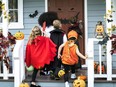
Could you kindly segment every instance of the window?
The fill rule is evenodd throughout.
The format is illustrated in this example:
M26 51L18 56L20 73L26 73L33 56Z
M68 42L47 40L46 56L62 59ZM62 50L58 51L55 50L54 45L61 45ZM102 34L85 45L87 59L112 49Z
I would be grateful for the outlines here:
M10 17L11 17L9 21L10 23L9 23L8 27L10 29L24 28L24 26L23 26L23 0L6 0L6 1L5 0L2 0L3 2L4 3L7 4L8 3L8 11L9 11ZM2 21L1 21L1 24L2 24ZM5 2L4 1L5 1ZM8 2L7 2L8 1Z

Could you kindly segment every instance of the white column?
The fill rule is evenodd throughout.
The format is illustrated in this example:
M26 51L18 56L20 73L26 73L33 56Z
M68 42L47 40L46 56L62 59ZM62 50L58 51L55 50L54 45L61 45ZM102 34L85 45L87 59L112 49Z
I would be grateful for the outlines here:
M3 31L3 34L6 38L8 35L8 18L5 18L6 14L8 17L8 0L2 0L2 1L5 5L5 9L3 11L3 15L2 13L3 18L2 22L3 21L2 27Z
M14 87L19 87L20 84L22 80L21 75L22 74L21 71L21 66L20 63L21 65L20 57L21 59L21 54L20 54L22 50L20 49L22 45L22 40L16 40L16 44L13 51L14 65Z
M88 56L87 63L87 67L88 81L88 87L94 87L94 45L93 47L94 42L93 44L93 39L88 39L88 46L87 44L88 47L87 52Z
M111 43L110 39L107 43L107 80L112 80L112 57L110 53L111 47ZM108 10L111 10L111 0L106 0L106 15L108 12ZM107 19L106 22L106 30L108 34L108 28L111 28L111 22L108 23Z
M93 58L88 57L90 58L87 59L88 65L87 63L88 67L88 79L87 77L88 81L88 87L94 87L94 62Z
M21 74L21 83L23 79L24 81L25 77L25 69L24 56L24 40L22 40L20 51L20 68L21 72L20 70Z

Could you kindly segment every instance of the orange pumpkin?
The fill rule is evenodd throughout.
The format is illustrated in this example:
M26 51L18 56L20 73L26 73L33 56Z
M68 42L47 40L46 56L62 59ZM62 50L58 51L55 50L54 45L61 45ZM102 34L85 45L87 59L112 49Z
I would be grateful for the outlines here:
M16 32L14 36L16 39L16 40L20 40L24 39L24 33L19 31L17 32Z
M105 73L106 72L105 70L105 66L102 61L101 66L101 73ZM100 73L100 65L98 63L97 69L97 73Z
M87 76L81 74L81 75L77 77L80 78L82 80L86 80L87 78Z

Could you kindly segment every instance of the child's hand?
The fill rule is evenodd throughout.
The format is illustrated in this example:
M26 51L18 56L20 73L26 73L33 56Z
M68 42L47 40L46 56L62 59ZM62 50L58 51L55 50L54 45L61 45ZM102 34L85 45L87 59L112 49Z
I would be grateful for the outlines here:
M88 55L86 54L85 56L87 60L88 56Z
M61 57L61 54L58 54L58 59L62 58Z

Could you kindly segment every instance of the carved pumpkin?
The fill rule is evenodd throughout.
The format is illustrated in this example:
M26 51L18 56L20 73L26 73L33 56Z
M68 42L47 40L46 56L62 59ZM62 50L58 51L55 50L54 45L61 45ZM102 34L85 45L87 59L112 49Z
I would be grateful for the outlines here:
M58 73L58 76L61 77L65 74L64 70L60 70Z
M101 66L101 73L105 74L103 73L107 72L105 70L105 66L102 61ZM97 69L97 73L100 73L100 64L98 64Z
M32 66L28 67L26 66L27 71L33 71L34 69L34 67Z
M87 76L81 74L81 75L77 77L80 78L82 80L86 80L87 78Z
M85 81L79 78L75 80L74 79L73 86L74 87L86 87Z
M17 32L16 32L14 36L16 39L16 40L20 40L24 39L24 33L19 31Z
M19 87L30 87L28 83L24 83L24 82L20 84Z
M96 33L95 37L99 39L103 38L104 36L104 27L101 21L98 21L97 25L96 23L95 33Z

